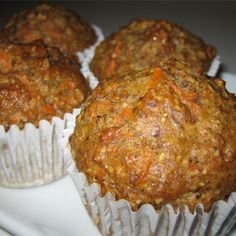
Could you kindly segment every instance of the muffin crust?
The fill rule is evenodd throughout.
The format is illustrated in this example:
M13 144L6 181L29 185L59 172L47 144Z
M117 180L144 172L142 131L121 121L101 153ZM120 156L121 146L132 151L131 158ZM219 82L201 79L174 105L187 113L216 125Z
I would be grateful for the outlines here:
M207 72L212 61L216 54L216 49L213 47L205 44L202 40L185 29L167 20L142 20L141 19L132 21L126 26L122 27L108 37L97 47L94 58L91 64L91 69L101 82L116 73L122 73L128 71L140 70L155 65L172 57L173 57L186 63L197 73L202 73Z
M11 17L4 28L3 32L7 37L11 41L27 43L35 40L42 39L46 45L53 47L57 47L63 54L68 55L75 55L77 51L81 51L95 43L96 39L96 35L93 29L86 20L77 14L68 10L61 6L56 5L40 4L29 10L22 11Z
M81 114L77 118L77 122L75 132L70 139L71 149L78 169L86 175L90 183L96 182L100 184L102 193L111 192L119 199L126 199L130 202L133 209L137 210L142 204L149 203L159 210L164 204L169 203L176 207L180 204L186 204L192 211L197 203L203 203L206 210L210 210L213 203L217 200L226 198L236 187L236 135L236 100L234 95L227 92L223 81L219 79L210 79L205 75L197 76L185 65L175 60L171 60L162 65L141 71L116 75L96 88L86 102Z
M8 129L11 124L16 124L22 129L26 123L30 122L37 126L40 119L45 119L50 121L53 116L57 116L63 118L64 113L68 112L72 112L73 108L79 107L86 97L89 91L85 80L77 66L59 52L58 49L46 47L41 40L28 44L0 43L0 124Z

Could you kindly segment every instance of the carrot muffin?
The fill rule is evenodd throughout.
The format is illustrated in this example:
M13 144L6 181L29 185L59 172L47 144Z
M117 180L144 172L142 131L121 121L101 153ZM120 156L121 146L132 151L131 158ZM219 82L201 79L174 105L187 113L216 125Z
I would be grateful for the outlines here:
M176 60L170 60L164 64L140 71L114 75L110 80L98 85L86 102L81 114L77 118L75 131L70 140L71 149L78 169L86 175L90 183L94 182L100 184L102 193L111 192L119 199L127 199L135 211L143 204L148 203L153 205L155 209L160 209L164 204L168 203L175 207L181 204L186 204L192 211L197 203L202 203L208 211L214 202L220 199L224 199L236 189L236 135L236 96L226 91L224 82L218 78L210 79L206 76L192 73L190 68Z
M70 59L62 55L57 48L52 48L45 46L43 42L39 40L28 44L0 43L0 124L8 129L11 124L16 124L19 128L23 128L25 124L29 122L37 126L41 119L45 119L50 121L53 116L62 117L67 112L72 112L73 108L79 107L85 99L88 93L88 88L84 78L75 64L71 63Z
M75 55L77 51L81 51L95 43L96 39L96 35L94 30L87 21L77 14L68 10L61 6L44 4L40 4L29 10L22 11L10 18L3 30L3 33L7 36L9 40L18 42L22 42L27 43L39 39L43 39L46 45L53 47L58 47L63 54L70 55Z
M121 73L125 71L138 70L143 69L151 65L156 64L171 57L174 57L188 64L195 72L200 73L207 72L213 59L216 55L216 49L213 47L205 44L202 40L185 29L167 20L134 20L126 26L122 27L104 40L97 48L91 64L91 69L101 82L116 73Z

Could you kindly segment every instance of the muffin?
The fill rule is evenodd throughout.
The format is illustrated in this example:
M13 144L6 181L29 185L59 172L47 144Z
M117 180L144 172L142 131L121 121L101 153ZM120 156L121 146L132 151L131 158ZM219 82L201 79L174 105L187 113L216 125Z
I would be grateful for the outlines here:
M0 43L0 120L0 124L9 129L10 125L15 124L20 128L23 128L25 124L29 122L37 126L42 118L49 121L55 116L62 118L66 112L72 112L73 108L80 107L88 94L89 89L84 78L80 72L77 66L72 63L69 59L65 57L55 48L46 47L41 40L26 44L4 43Z
M115 32L105 39L97 48L93 59L90 66L92 71L101 82L116 73L122 73L126 71L140 70L151 66L172 57L174 57L188 64L192 69L194 71L201 74L208 71L212 62L216 55L216 50L215 48L204 43L202 40L185 29L167 20L150 20L145 19L141 20L133 20L126 26L121 27L117 32Z
M9 20L3 30L3 32L7 37L11 41L27 43L35 40L42 39L47 46L59 48L62 53L66 55L70 55L74 56L78 51L82 51L95 43L96 39L96 34L94 30L87 21L77 14L68 10L61 6L56 5L40 4L29 10L25 10L18 13L11 18Z
M192 69L182 63L175 60L169 60L158 67L154 67L140 71L114 75L110 80L98 85L86 102L80 114L77 118L75 131L70 140L72 154L79 171L85 174L89 183L96 183L100 185L102 194L109 192L113 193L117 200L126 199L134 210L147 203L152 205L157 211L166 204L170 204L175 208L184 204L193 212L197 204L202 204L208 212L216 201L227 199L230 193L234 191L236 187L235 179L236 157L236 100L234 95L227 92L223 81L219 79L210 79L206 76L192 73ZM95 199L98 206L101 202ZM88 193L93 190L92 185Z
M0 43L0 185L7 187L31 187L48 183L65 176L67 172L59 142L59 139L63 137L63 130L67 123L67 117L73 112L75 108L79 108L86 98L89 92L89 89L85 80L78 68L77 64L73 64L70 59L62 55L57 48L51 48L44 45L43 41L38 40L28 44Z

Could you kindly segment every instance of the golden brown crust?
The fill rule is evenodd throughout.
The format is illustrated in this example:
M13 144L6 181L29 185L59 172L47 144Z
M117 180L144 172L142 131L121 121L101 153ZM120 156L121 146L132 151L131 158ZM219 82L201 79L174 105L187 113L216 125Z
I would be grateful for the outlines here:
M101 185L102 192L112 191L118 199L126 198L135 210L144 203L150 203L158 210L164 203L169 203L175 206L179 204L187 204L192 211L197 203L203 203L206 210L209 210L213 203L217 200L226 198L230 193L236 189L236 135L236 99L234 95L228 93L225 89L223 80L217 79L210 79L205 76L196 76L184 65L176 61L170 61L160 67L156 67L142 71L117 75L97 87L85 104L84 108L78 117L74 135L70 139L72 152L79 170L85 173L90 183L96 182Z
M91 64L91 69L98 78L98 79L102 81L108 78L115 73L122 73L126 71L137 70L143 69L159 62L167 59L170 57L174 57L188 64L195 71L199 73L207 72L212 61L216 54L216 49L213 47L205 44L201 39L179 26L166 20L134 20L129 24L119 29L119 30L108 37L97 47L94 58Z
M57 116L63 118L64 112L72 112L73 108L79 107L86 97L89 89L84 78L75 64L65 57L55 48L49 48L44 45L42 41L36 41L29 44L0 43L0 124L8 129L11 124L15 124L22 128L24 127L25 123L30 122L37 126L40 119L45 119L50 121L53 116Z
M39 39L43 39L46 45L59 48L61 52L67 55L71 55L77 53L75 52L81 51L95 43L96 39L96 36L94 31L87 21L86 21L78 15L68 10L61 6L44 4L40 4L30 10L22 11L18 13L10 19L4 28L3 32L11 41L27 43Z

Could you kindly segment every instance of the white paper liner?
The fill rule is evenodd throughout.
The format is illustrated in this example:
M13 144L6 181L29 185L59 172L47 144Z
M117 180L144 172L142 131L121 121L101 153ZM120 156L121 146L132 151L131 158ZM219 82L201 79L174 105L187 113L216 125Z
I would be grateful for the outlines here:
M30 123L26 124L24 129L20 130L16 125L12 125L6 133L2 124L0 127L0 185L8 187L30 187L48 183L61 177L67 174L61 150L58 145L58 141L63 135L62 131L65 126L65 121L55 117L52 121L52 124L45 120L40 121L38 129Z
M207 75L211 77L215 77L216 76L218 71L220 67L221 62L220 61L220 57L218 54L213 60L207 73Z
M73 119L69 122L66 130L64 130L65 138L61 139L61 143L63 150L63 155L68 166L68 171L92 220L96 224L103 235L133 235L131 236L142 235L181 236L194 235L226 235L232 228L236 221L236 193L231 193L231 194L227 201L220 200L215 203L210 212L205 212L202 204L198 204L195 209L194 213L191 213L187 206L181 204L175 213L171 205L167 204L158 212L149 204L144 204L138 211L133 212L128 201L124 200L116 201L115 197L109 192L102 198L99 185L95 183L89 184L85 175L77 170L70 151L70 147L68 143L68 137L74 132L76 115L69 117Z
M94 75L90 70L89 67L89 65L94 55L96 48L100 43L100 42L104 40L104 36L102 31L98 26L94 25L91 27L93 27L95 31L97 36L97 40L95 44L82 52L78 52L77 54L79 58L79 60L81 64L81 71L84 76L88 81L91 88L93 89L97 86L98 82L97 78Z
M148 204L143 205L138 211L133 212L129 203L125 200L116 201L114 197L111 193L107 193L103 198L101 195L100 189L98 185L94 183L89 185L84 174L74 169L75 170L70 170L70 175L90 216L95 224L97 225L102 235L159 235L163 236L178 235L225 235L230 232L236 221L236 193L231 194L227 201L217 201L210 212L205 212L203 206L200 204L196 206L194 213L190 212L187 206L183 205L178 208L176 213L171 205L167 204L157 213L152 206Z

